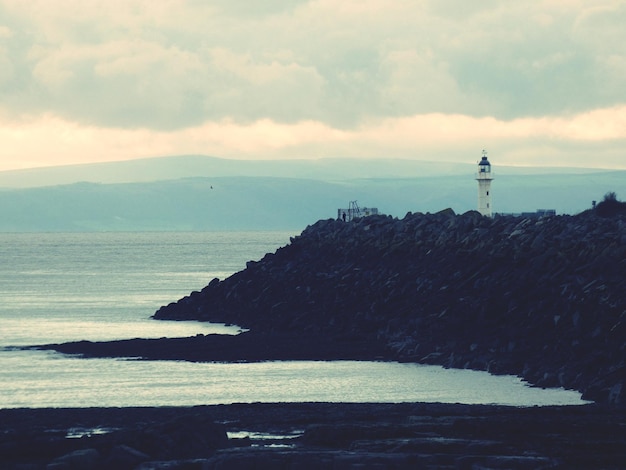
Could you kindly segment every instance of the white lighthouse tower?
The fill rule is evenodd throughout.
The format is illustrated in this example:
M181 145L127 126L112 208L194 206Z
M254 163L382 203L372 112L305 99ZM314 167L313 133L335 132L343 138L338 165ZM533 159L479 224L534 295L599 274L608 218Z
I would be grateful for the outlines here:
M482 158L478 165L478 171L476 175L476 179L478 182L478 211L483 215L490 217L492 216L491 191L491 182L494 178L491 171L491 165L487 158L487 153L484 149L482 152Z

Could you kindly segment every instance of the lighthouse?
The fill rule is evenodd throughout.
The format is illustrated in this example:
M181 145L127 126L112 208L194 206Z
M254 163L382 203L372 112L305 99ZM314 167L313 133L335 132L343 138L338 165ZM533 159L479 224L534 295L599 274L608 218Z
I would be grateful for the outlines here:
M487 158L487 152L483 149L481 161L478 164L478 171L476 175L476 179L478 182L478 211L483 215L490 217L492 216L491 191L491 181L494 179L491 170L491 165Z

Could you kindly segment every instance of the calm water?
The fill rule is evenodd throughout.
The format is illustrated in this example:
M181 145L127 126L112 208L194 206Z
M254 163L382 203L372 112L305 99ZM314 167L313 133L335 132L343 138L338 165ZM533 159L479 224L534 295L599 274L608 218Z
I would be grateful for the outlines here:
M94 340L186 336L211 333L236 334L237 328L194 322L172 322L154 321L149 318L159 307L203 287L214 277L223 278L244 268L246 261L258 259L288 242L293 233L271 232L198 233L174 233L0 234L0 408L20 407L193 405L240 402L324 401L384 402L425 401L510 404L523 406L582 403L579 393L562 390L541 390L528 387L517 377L494 377L482 372L446 370L439 367L377 362L271 362L256 364L196 364L183 362L100 359L80 359L49 352L15 350L16 346L85 339Z

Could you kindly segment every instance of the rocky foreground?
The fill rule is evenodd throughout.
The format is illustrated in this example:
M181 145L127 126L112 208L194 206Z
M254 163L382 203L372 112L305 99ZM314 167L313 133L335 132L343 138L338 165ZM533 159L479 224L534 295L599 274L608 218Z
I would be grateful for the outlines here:
M164 470L313 469L317 470L396 469L623 469L626 461L626 415L623 410L595 405L528 408L417 403L393 404L338 404L306 403L261 404L257 403L179 408L150 408L32 409L0 410L0 468L7 470Z
M620 406L625 404L626 352L626 214L604 217L596 210L577 215L542 218L508 217L486 218L473 211L458 216L450 209L434 214L407 214L402 220L376 215L351 222L324 220L308 227L287 245L224 280L213 279L204 289L156 311L155 319L197 320L235 324L251 330L237 337L202 336L165 340L133 340L103 343L84 342L47 346L63 352L100 356L130 356L151 359L180 359L203 361L294 359L376 359L408 361L518 375L540 387L562 387L581 391L585 399Z

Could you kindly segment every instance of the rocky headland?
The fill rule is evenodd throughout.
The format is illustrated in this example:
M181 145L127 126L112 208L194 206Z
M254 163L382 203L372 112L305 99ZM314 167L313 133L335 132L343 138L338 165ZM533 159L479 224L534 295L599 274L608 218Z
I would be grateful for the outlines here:
M308 227L289 244L223 281L213 280L207 287L157 311L155 319L192 319L237 324L257 334L306 339L302 349L315 348L315 339L319 339L321 351L327 343L365 342L384 358L520 375L536 386L577 389L592 401L624 404L626 317L626 216L602 217L592 211L573 216L557 216L546 218L500 217L488 218L474 212L457 215L450 209L434 214L407 214L402 220L375 215L348 223L326 219Z
M181 359L204 361L291 359L377 359L407 361L519 375L535 386L578 389L586 399L605 404L624 406L626 315L626 214L607 210L601 203L596 209L572 216L565 215L540 218L507 216L487 218L474 211L459 215L449 209L433 214L410 213L401 219L384 216L370 216L350 222L321 220L306 229L286 245L226 279L211 281L205 288L156 311L156 319L197 320L235 324L250 330L236 337L203 336L155 340L132 340L103 343L84 342L49 346L60 351L95 356L131 356L149 359Z

